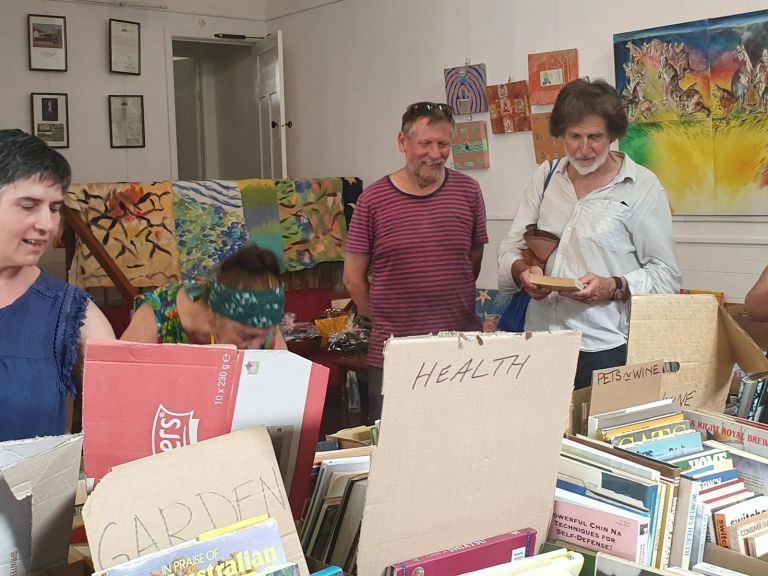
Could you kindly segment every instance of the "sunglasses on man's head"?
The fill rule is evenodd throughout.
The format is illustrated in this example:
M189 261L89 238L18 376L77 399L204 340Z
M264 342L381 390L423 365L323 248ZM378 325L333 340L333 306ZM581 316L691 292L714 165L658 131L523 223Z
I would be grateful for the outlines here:
M451 107L444 103L420 102L410 105L406 111L406 115L410 116L414 115L418 116L425 115L431 115L434 111L439 110L447 119L452 119L453 115Z

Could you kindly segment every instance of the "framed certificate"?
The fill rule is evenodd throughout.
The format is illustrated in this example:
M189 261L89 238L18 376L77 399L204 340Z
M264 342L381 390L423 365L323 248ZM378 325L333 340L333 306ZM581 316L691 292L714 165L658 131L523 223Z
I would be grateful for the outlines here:
M114 19L109 19L110 72L126 74L141 75L140 27L140 23Z

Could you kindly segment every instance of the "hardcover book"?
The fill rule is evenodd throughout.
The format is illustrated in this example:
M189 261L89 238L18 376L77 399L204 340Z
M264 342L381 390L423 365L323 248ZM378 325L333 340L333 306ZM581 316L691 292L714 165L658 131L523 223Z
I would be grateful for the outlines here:
M463 573L532 556L535 552L536 531L530 527L505 534L460 545L427 555L391 565L387 569L386 576L457 576Z

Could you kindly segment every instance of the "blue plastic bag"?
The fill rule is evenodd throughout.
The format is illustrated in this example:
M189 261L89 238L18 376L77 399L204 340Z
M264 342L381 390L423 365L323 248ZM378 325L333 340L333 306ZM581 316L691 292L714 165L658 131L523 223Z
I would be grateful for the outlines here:
M523 332L524 328L527 309L530 299L530 295L522 289L521 291L514 294L509 304L503 313L498 324L498 330L509 332Z

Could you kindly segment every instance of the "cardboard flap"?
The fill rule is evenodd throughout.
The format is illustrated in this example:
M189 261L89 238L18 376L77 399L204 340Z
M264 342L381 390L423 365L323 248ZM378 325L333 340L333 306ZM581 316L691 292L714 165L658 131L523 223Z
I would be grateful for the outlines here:
M748 373L757 372L768 371L768 359L758 345L747 333L737 321L722 307L720 307L720 320L723 325L728 337L731 353L735 361L743 371Z
M567 419L581 335L575 332L512 334L479 334L473 333L389 339L384 354L384 398L379 443L373 452L358 552L358 574L377 576L391 563L527 526L535 528L543 541L551 516L561 440Z
M11 518L10 537L0 528L0 540L9 542L31 558L21 558L21 564L31 570L39 570L66 561L68 552L69 534L71 530L82 446L82 435L61 436L40 438L0 444L3 465L1 477L20 506L8 505L15 510L1 510Z
M720 321L717 299L710 295L641 295L632 297L627 363L640 363L661 360L665 362L678 362L680 366L678 372L662 374L661 398L672 398L688 409L701 408L719 411L723 410L728 392L734 362L724 322Z
M104 477L83 506L83 517L96 571L100 570L197 537L201 533L266 513L277 521L287 558L299 565L302 576L308 573L271 441L266 428L262 426L243 430L117 466Z

